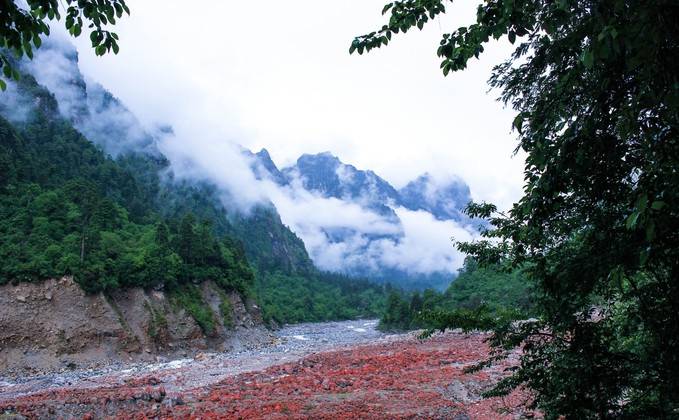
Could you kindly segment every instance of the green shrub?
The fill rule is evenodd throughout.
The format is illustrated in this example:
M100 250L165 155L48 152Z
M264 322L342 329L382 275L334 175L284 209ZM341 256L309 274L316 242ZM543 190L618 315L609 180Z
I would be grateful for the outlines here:
M148 333L150 338L155 342L160 342L167 331L168 327L168 323L166 318L163 313L155 310L149 303L145 302L144 305L151 315L151 319L148 328Z
M222 316L224 326L231 329L234 328L233 307L227 294L221 291L218 293L220 294L221 302L219 306L220 312Z
M215 331L215 322L213 313L208 304L204 302L199 288L192 284L186 284L170 291L170 299L174 306L186 310L198 324L203 332L207 335L212 335Z

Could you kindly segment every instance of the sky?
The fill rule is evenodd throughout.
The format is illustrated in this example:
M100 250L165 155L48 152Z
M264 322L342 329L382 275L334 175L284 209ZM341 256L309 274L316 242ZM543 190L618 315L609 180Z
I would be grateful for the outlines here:
M447 15L430 23L425 29L394 37L389 46L362 56L347 53L353 37L382 26L382 0L260 2L147 0L130 4L132 16L123 18L114 28L120 36L120 54L95 57L87 36L68 41L64 30L55 31L54 42L43 46L30 65L37 80L56 94L62 114L77 121L77 128L112 154L132 148L148 147L146 133L157 133L157 148L168 158L176 178L209 182L218 187L226 207L247 213L254 205L273 202L283 222L304 241L307 251L319 269L349 273L365 270L376 274L392 268L418 278L422 274L455 273L465 259L451 241L468 241L479 237L476 228L465 220L438 220L428 211L408 209L391 203L395 217L377 213L360 200L332 198L305 189L298 178L286 186L256 177L239 144L254 151L266 147L279 168L292 165L301 154L328 151L360 169L371 169L398 189L427 171L434 191L444 190L457 175L469 185L473 199L496 203L500 209L506 209L521 195L523 155L512 156L517 141L510 127L515 113L495 100L499 93L490 91L486 82L493 66L509 56L511 45L493 42L479 60L471 60L468 70L443 77L435 52L442 34L474 20L474 1L451 5ZM78 66L71 60L73 41L79 53L79 67L86 78L88 118L83 118L80 87L71 83ZM98 83L124 103L101 108L103 91ZM332 232L346 232L338 242Z
M116 95L149 127L171 123L182 144L173 146L186 154L193 150L220 150L228 143L237 143L256 151L265 146L279 167L290 165L302 154L329 151L361 169L371 169L398 188L426 171L440 177L459 175L469 184L474 198L507 207L521 195L523 156L512 156L517 142L510 129L514 113L495 100L499 93L489 89L486 83L493 65L507 57L511 50L509 44L495 43L465 71L444 78L435 52L441 35L474 19L474 2L451 4L447 15L427 25L426 29L395 37L389 46L362 56L347 54L352 38L382 26L385 18L380 15L384 0L346 0L342 1L302 0L277 2L147 0L130 4L132 15L121 20L114 29L120 36L120 54L96 58L85 35L76 41L82 71ZM212 166L219 167L219 154L210 157Z

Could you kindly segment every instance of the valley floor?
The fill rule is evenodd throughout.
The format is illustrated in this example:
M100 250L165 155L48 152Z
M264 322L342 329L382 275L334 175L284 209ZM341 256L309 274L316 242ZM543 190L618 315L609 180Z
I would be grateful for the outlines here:
M408 418L507 419L531 416L522 407L528 397L526 393L517 392L504 399L481 399L480 394L503 376L503 365L472 374L464 374L463 369L484 357L488 350L484 342L485 335L446 333L421 341L414 334L387 335L375 330L375 321L362 320L316 324L302 324L285 327L278 331L276 342L269 347L225 354L200 354L195 358L146 365L114 366L98 371L82 371L18 379L0 378L0 419L5 414L37 418L270 418Z

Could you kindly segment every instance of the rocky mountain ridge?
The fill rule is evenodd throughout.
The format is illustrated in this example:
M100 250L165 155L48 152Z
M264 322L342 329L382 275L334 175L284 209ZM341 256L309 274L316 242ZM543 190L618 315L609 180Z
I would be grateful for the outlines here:
M172 127L165 126L152 130L145 129L130 110L109 92L80 73L77 54L73 46L47 42L33 61L23 64L24 71L52 93L50 100L56 103L54 112L66 118L90 140L136 176L139 182L156 197L158 212L170 218L192 211L200 219L211 220L217 231L234 236L242 242L249 260L261 269L302 275L315 271L314 264L322 269L415 287L443 286L453 278L457 268L450 255L436 258L440 261L424 271L392 255L387 262L355 258L361 255L378 255L383 252L379 247L400 248L406 240L402 217L396 211L420 212L423 217L465 226L471 223L461 211L471 198L469 187L459 178L442 182L426 173L399 190L371 170L363 170L343 162L329 152L302 155L293 166L279 169L265 148L256 153L243 148L242 153L249 161L255 179L272 181L278 187L291 189L300 188L313 195L357 206L379 219L379 223L388 227L382 231L358 232L351 226L320 226L315 235L324 235L323 244L309 242L310 234L304 235L289 220L282 220L278 210L272 202L263 202L242 213L238 208L237 199L211 179L190 179L177 177L171 163L158 149L158 144L167 136L173 136ZM27 97L15 93L5 97L0 107L0 113L11 120L16 107L5 99L10 98L29 109L37 89L33 89ZM339 263L328 265L318 254L320 248L349 249Z
M363 231L350 220L344 225L338 220L317 227L320 232L314 232L314 242L319 242L318 236L323 235L321 247L343 249L345 253L344 261L335 269L350 275L364 276L379 281L388 281L409 287L415 286L444 288L454 276L457 268L443 257L435 265L424 270L413 270L411 266L395 265L393 259L385 262L379 255L385 247L389 250L397 249L408 243L408 226L404 225L403 217L416 218L441 222L442 230L457 226L468 231L475 231L480 223L470 220L463 210L472 199L469 186L459 177L439 179L426 172L398 190L373 171L359 169L353 165L342 162L338 157L329 152L301 155L293 165L279 169L265 148L256 153L245 149L244 153L251 161L251 166L258 179L271 181L284 190L298 194L302 192L327 200L336 200L348 206L359 206L368 218L377 219L385 228L381 230ZM317 245L308 250L315 261L323 260L324 250ZM451 244L449 250L454 252Z
M360 170L353 165L342 162L339 158L328 151L315 154L304 154L298 158L294 165L278 169L266 148L262 148L259 152L254 153L246 149L243 153L255 161L251 165L258 179L269 179L280 185L288 185L298 180L305 190L328 197L357 202L369 208L385 214L393 213L393 208L400 206L413 211L423 210L430 213L439 220L469 221L461 211L472 200L470 188L460 177L453 177L441 181L428 173L424 173L398 190L372 170Z

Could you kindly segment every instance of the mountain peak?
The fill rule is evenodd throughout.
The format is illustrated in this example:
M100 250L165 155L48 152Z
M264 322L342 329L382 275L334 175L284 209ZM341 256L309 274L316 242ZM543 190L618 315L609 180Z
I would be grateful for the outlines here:
M433 176L428 172L424 172L408 184L416 183L429 182L433 181Z
M331 165L336 166L343 163L334 155L328 151L318 153L314 154L304 154L297 159L297 165L303 164Z
M242 147L242 154L252 159L250 166L254 174L257 179L269 179L280 185L283 185L287 183L286 177L282 174L273 161L267 149L263 147L258 153L254 153L247 149Z
M271 160L270 154L266 148L263 148L258 152L255 154L261 158Z
M399 190L400 199L400 204L404 207L414 211L421 210L427 211L433 214L438 220L461 220L466 218L461 211L471 199L471 195L469 187L460 177L454 177L442 180L434 178L429 172L425 172Z

